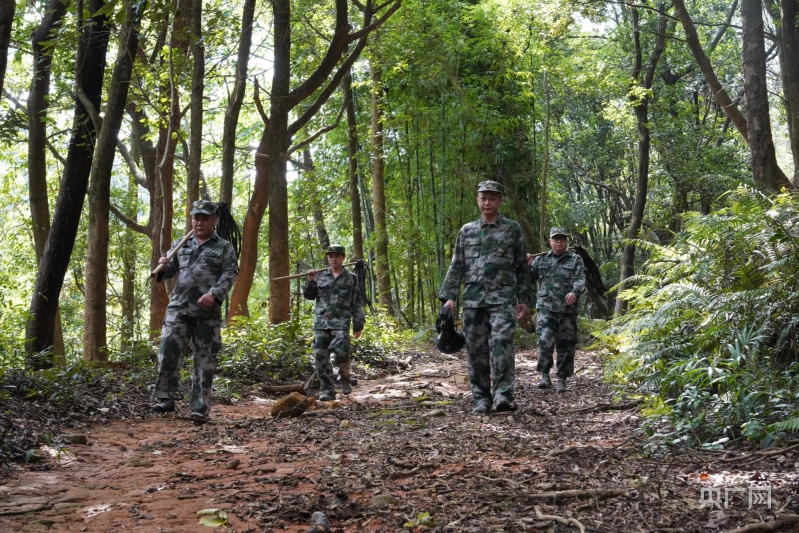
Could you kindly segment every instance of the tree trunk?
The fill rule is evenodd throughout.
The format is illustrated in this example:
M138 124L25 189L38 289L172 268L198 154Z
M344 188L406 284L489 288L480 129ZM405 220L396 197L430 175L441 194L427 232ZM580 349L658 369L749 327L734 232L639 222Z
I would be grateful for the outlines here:
M750 154L754 182L767 189L778 191L784 187L791 187L791 183L777 164L776 154L771 131L768 100L768 86L766 76L766 56L762 12L762 4L760 0L741 0L741 7L743 46L743 67Z
M48 115L52 57L50 46L46 44L51 38L52 30L61 26L68 5L60 0L51 0L39 26L32 36L33 74L27 103L28 113L28 156L29 198L34 244L37 262L41 261L50 227L50 214L47 183L47 123L45 119ZM54 354L57 360L64 361L65 353L60 315L57 311L53 341ZM13 12L14 2L10 2Z
M236 67L236 74L234 84L226 110L224 122L222 146L220 195L219 200L232 206L236 147L235 143L238 120L245 94L252 37L255 4L255 0L245 0L242 13L241 30Z
M0 96L2 95L4 84L4 78L7 66L7 59L16 5L15 0L8 0L0 3Z
M637 8L631 8L635 54L635 61L632 79L640 84L647 92L639 96L634 96L634 109L637 121L638 143L638 161L636 195L626 235L627 239L636 239L642 225L647 197L651 140L648 124L648 106L651 98L648 93L653 84L657 64L665 49L667 19L662 3L659 8L657 40L649 59L647 69L643 72L643 53L641 48L640 33ZM624 312L626 302L620 296L626 285L626 280L634 274L635 244L627 242L624 246L620 266L620 281L614 311L617 315Z
M96 143L94 160L90 177L88 226L89 230L87 260L85 280L85 298L83 344L83 359L89 361L107 361L108 355L106 332L107 328L107 295L106 291L108 272L110 186L118 136L124 114L138 41L139 26L145 3L132 3L128 8L121 35L119 52L112 76L102 124L95 124L100 128Z
M795 0L781 0L779 7L775 4L775 0L765 0L766 9L771 15L774 23L777 40L784 99L788 130L794 166L793 181L795 188L799 182L799 36L799 2Z
M386 224L386 207L384 165L384 140L383 133L384 119L382 73L381 68L372 60L369 64L372 84L371 91L372 160L372 201L375 220L375 248L376 256L377 298L378 304L385 307L388 313L394 314L391 295L391 289L388 254L388 240Z
M741 112L729 96L718 79L708 57L705 53L697 35L696 29L688 13L683 0L672 0L685 32L687 42L707 83L710 90L719 106L731 120L745 140L748 140L748 130L745 118Z
M312 191L309 199L311 204L312 214L318 242L320 246L321 250L326 250L331 244L324 220L324 211L322 203L316 191ZM303 170L310 175L315 181L315 170L312 157L310 150L307 147L302 150L303 158Z
M38 357L41 353L52 350L54 341L55 321L60 293L75 241L91 169L96 131L83 104L76 101L74 123L52 225L39 266L26 331L26 347L31 368L44 368L52 366L53 362L49 355ZM81 29L76 58L76 84L84 93L89 102L96 108L100 106L109 34L106 17L93 17L90 24L78 24ZM96 13L104 4L104 0L90 0L89 13Z
M348 169L353 235L353 247L352 258L357 259L364 259L363 228L361 212L361 201L359 189L359 182L360 178L358 160L359 155L356 112L352 87L352 74L351 69L344 78L342 85L345 101L348 132Z
M187 155L187 190L185 210L185 230L187 234L191 229L191 211L193 203L200 198L200 184L202 180L201 170L203 121L205 62L202 20L202 0L192 0L189 23L191 44L190 48L193 59L192 86L190 100L190 118L189 151Z

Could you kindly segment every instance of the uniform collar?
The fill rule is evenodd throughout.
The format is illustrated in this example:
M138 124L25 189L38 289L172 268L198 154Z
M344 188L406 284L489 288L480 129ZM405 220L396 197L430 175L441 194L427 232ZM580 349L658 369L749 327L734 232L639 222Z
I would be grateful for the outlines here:
M480 222L480 226L483 227L487 225L501 226L503 222L503 218L501 214L499 214L495 222L491 223L487 223L482 217L480 217L479 222Z

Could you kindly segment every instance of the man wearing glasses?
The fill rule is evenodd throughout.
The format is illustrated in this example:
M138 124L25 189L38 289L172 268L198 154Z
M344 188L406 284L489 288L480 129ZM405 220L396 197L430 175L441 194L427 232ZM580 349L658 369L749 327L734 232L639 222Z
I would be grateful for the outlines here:
M480 414L493 410L498 412L514 410L515 354L513 344L516 320L529 314L531 295L527 265L525 240L519 223L500 216L499 211L504 199L504 187L498 182L489 180L478 183L477 202L481 218L462 227L459 232L450 266L438 295L455 317L461 282L463 285L463 319L468 357L468 371L475 413Z
M537 388L549 389L553 386L549 374L553 364L553 354L557 349L556 377L557 375L556 391L561 394L567 390L566 381L574 373L574 359L577 336L577 326L578 298L585 291L586 279L584 263L580 256L568 250L569 237L565 228L553 227L550 232L549 242L551 251L533 258L530 270L532 283L538 282L537 300L536 304L537 318L536 327L539 340L539 349L537 369L542 375Z

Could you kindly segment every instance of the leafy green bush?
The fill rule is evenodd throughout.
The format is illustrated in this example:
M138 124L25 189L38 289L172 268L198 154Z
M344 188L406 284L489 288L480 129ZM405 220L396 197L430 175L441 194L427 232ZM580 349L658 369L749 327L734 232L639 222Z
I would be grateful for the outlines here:
M639 241L651 254L640 275L631 279L633 286L622 294L629 301L629 312L615 321L603 337L615 354L607 368L607 376L630 381L644 391L657 393L650 403L647 432L664 442L685 443L694 446L718 446L729 439L746 438L766 447L796 431L799 408L799 359L797 352L799 313L799 212L794 195L785 193L771 199L749 188L741 187L729 193L729 207L705 217L694 213L685 217L684 228L669 247Z

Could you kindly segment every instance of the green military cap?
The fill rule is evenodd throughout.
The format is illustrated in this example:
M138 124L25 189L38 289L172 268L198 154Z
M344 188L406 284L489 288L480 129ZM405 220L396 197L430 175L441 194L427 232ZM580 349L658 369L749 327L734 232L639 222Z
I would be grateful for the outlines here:
M325 255L332 254L341 254L346 255L344 246L338 245L330 245L327 249L325 253Z
M550 238L554 237L558 235L561 235L566 237L569 238L569 235L565 227L552 227L550 233Z
M218 205L217 203L212 201L208 200L201 199L193 203L193 207L189 214L193 215L198 214L202 214L215 215Z
M485 180L478 184L478 192L496 192L505 197L505 191L504 186L500 183L496 181L490 180Z

